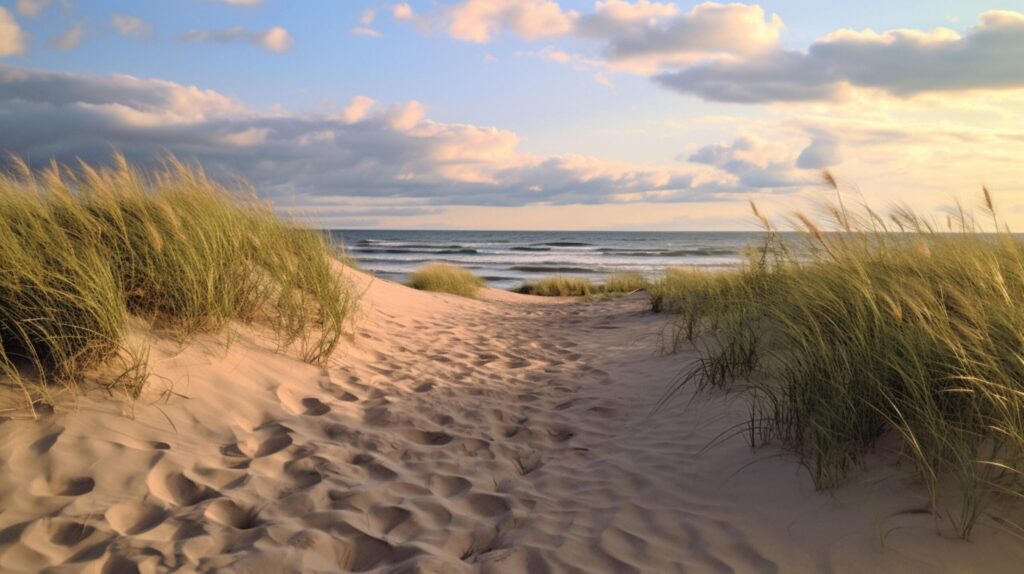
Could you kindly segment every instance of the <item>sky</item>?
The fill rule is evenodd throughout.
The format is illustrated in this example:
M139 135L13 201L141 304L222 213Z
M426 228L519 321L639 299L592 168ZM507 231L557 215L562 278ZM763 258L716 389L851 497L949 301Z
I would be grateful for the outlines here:
M976 205L982 184L992 189L1003 217L1019 231L1024 225L1024 1L778 0L755 4L635 0L427 0L410 2L242 0L0 0L0 149L41 166L52 160L109 163L115 150L146 166L168 153L196 162L225 183L242 177L281 211L323 228L752 230L751 201L774 218L814 209L835 192L822 184L822 170L832 171L850 197L881 209L904 203L935 214L957 199Z

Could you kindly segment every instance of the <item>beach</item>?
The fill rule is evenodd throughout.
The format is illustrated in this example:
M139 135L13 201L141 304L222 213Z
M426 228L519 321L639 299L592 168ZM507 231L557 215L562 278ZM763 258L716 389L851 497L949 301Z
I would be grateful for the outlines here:
M53 409L33 420L23 412L6 412L0 426L0 570L7 572L65 571L114 572L212 571L259 572L1014 572L1024 558L1024 544L994 521L982 517L969 541L960 540L928 508L927 494L895 454L880 447L846 485L830 492L816 491L808 473L792 456L772 446L755 449L733 431L748 419L743 397L686 389L663 409L654 408L672 381L697 356L694 350L663 353L666 317L651 313L644 294L592 301L533 297L485 288L477 300L423 292L336 265L362 299L349 333L325 366L314 366L277 351L272 339L256 328L232 324L229 334L202 334L186 345L151 334L150 381L141 399L128 404L96 388L60 396Z

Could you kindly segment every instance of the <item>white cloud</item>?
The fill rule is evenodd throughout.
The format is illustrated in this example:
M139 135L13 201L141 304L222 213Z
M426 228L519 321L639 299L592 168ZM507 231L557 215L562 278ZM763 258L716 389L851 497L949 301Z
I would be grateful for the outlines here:
M6 8L0 6L0 57L5 57L24 53L27 48L29 39L27 34L22 30L13 16Z
M455 39L478 43L487 43L504 31L509 31L526 40L560 36L569 33L578 14L573 11L563 11L558 3L553 0L464 0L456 4L427 15L419 20L428 27L439 28ZM393 14L397 20L415 20L408 5L401 4L393 7Z
M69 51L77 48L81 43L84 38L87 24L83 21L70 25L64 32L50 39L50 43L59 49L65 51Z
M364 27L356 27L350 31L352 35L368 37L373 38L381 38L382 34L378 31L372 28Z
M231 28L218 30L192 30L179 37L180 42L207 42L222 43L245 42L257 45L270 52L279 54L287 52L293 45L293 39L287 30L281 27L273 27L264 31L250 31L243 27L239 26Z
M35 17L51 3L51 0L18 0L16 7L18 12L25 16L31 17Z
M771 143L755 136L742 136L728 144L709 145L701 148L689 156L688 161L713 166L734 177L740 187L751 189L779 189L811 186L818 180L818 174L806 169L819 169L827 165L806 165L811 162L805 159L805 166L800 166L802 155L795 158L790 147L782 144ZM828 158L832 166L836 158Z
M847 86L876 89L901 97L930 92L951 92L968 90L1024 88L1024 14L1006 11L992 11L982 14L977 25L962 36L951 30L939 28L930 32L902 29L883 32L840 30L816 41L804 52L775 51L744 58L710 62L659 75L656 80L668 88L713 100L739 102L834 100L843 96Z
M377 38L383 37L381 33L373 28L372 25L376 17L376 11L372 9L365 9L360 18L361 25L350 30L353 35Z
M111 18L111 22L115 30L120 34L124 36L139 38L149 37L152 32L151 26L139 17L117 14L113 14Z
M348 107L346 107L342 116L345 122L349 124L355 123L367 117L372 109L377 105L377 101L365 96L356 96L351 102Z
M410 5L406 3L392 5L392 15L395 20L402 21L411 21L415 18L414 12Z

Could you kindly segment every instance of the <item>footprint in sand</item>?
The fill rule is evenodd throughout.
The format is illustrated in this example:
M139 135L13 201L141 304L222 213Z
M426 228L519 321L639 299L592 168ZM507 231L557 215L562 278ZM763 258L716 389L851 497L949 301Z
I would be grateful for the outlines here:
M462 477L441 475L432 475L428 481L428 485L430 489L435 495L447 498L458 496L468 491L472 486L469 480Z
M302 399L301 403L304 408L303 414L309 416L321 416L331 411L330 407L315 397L308 397Z
M163 522L169 514L166 509L156 505L136 500L132 500L117 504L109 508L104 515L108 523L119 535L137 535L151 530Z
M484 517L491 518L505 514L511 510L511 506L504 498L494 495L482 493L470 493L466 499L471 510L479 516Z
M226 499L220 499L212 502L205 510L204 517L218 524L240 530L249 530L255 528L261 524L258 514L253 508L240 505L233 501Z
M419 429L406 429L399 432L404 436L411 441L421 445L430 446L441 446L449 443L453 440L452 436L446 433L438 431L426 431Z
M145 481L151 493L166 503L182 506L191 506L208 499L217 496L216 492L209 488L198 484L179 472L168 472L158 469L153 469Z

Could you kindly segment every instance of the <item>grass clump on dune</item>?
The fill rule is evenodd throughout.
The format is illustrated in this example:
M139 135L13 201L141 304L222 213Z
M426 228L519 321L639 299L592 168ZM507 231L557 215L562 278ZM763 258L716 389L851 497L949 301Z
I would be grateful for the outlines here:
M605 283L601 285L601 292L610 294L625 293L630 293L650 288L650 283L643 274L634 272L617 272L610 276Z
M484 281L467 270L453 265L436 263L424 266L414 272L409 278L407 285L415 289L428 291L449 293L466 297L475 297L479 289L484 286Z
M280 220L267 205L230 191L207 179L202 171L170 158L161 170L143 175L116 155L115 167L98 169L84 164L75 170L55 164L35 174L17 160L14 173L0 176L0 373L32 395L55 386L75 386L89 370L121 357L136 375L116 378L128 395L137 397L144 379L144 350L125 344L128 318L135 315L186 338L198 332L218 330L231 321L262 322L274 328L282 348L296 347L306 361L322 363L337 345L354 300L330 261L330 251L319 233Z
M703 348L699 362L666 397L687 383L741 390L751 396L750 418L746 430L753 445L777 440L800 455L820 489L835 486L860 465L866 452L884 435L895 435L928 491L935 511L949 507L947 495L957 496L947 516L961 537L967 537L980 517L1024 496L1024 305L1024 246L999 220L986 189L983 221L959 207L941 227L904 207L884 217L867 207L853 213L840 203L830 208L833 232L822 230L813 220L799 213L792 221L801 239L787 242L762 218L767 232L765 244L740 271L729 273L674 272L656 286L655 306L679 313L677 335L699 342Z
M534 283L526 283L514 290L518 293L532 295L554 297L587 297L604 294L609 295L630 293L649 288L649 282L642 274L630 272L613 273L604 284L596 284L585 278L557 276L543 279Z
M531 295L556 297L591 296L599 291L598 287L589 280L584 278L558 276L543 279L535 283L527 283L516 289L518 293Z

